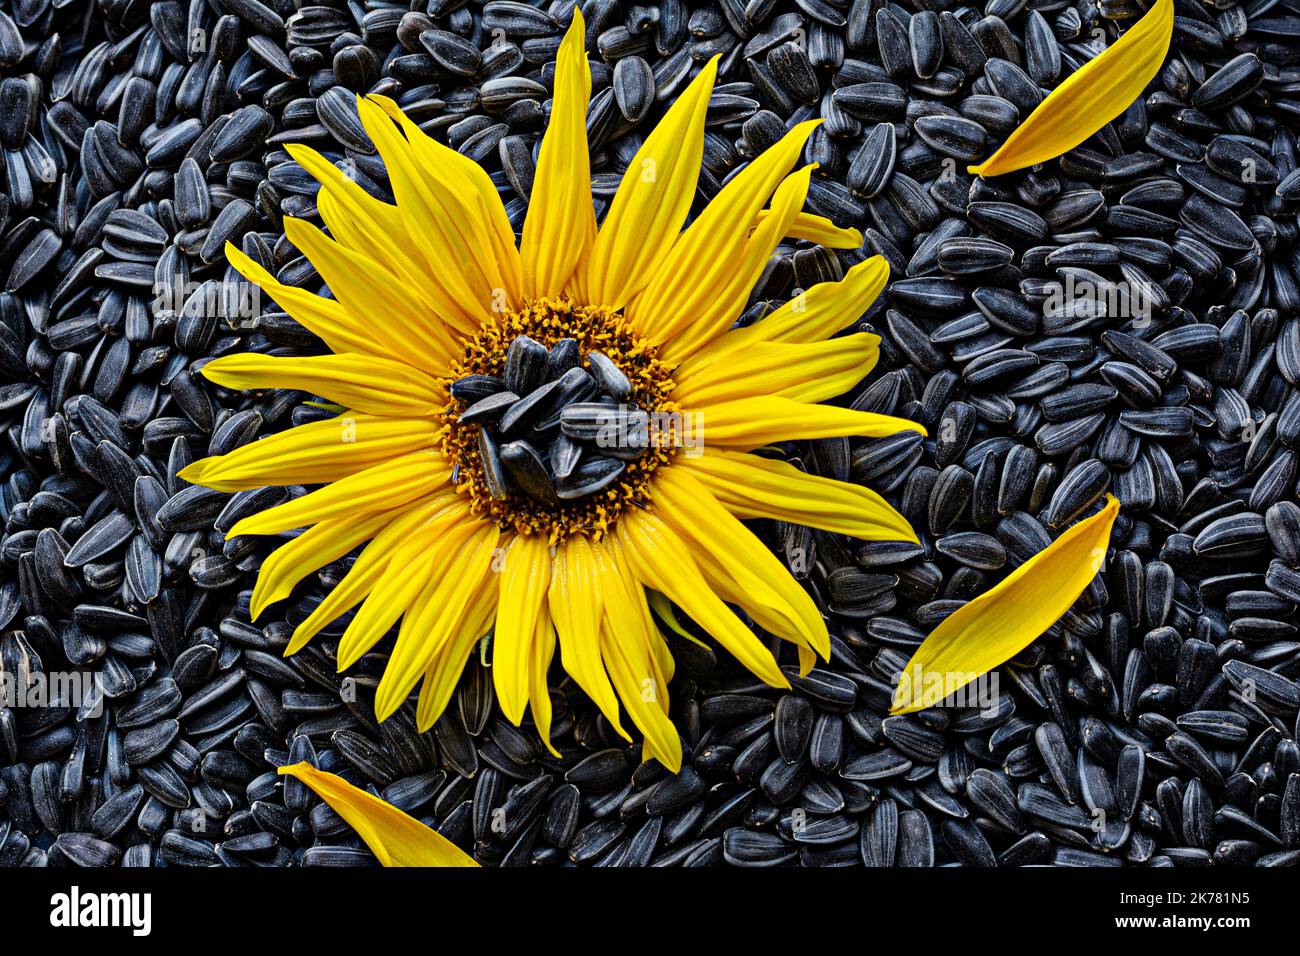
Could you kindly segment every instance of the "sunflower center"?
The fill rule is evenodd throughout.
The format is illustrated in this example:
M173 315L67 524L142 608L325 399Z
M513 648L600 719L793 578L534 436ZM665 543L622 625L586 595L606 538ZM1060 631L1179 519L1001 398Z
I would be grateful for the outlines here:
M574 533L602 534L626 507L648 501L647 478L671 457L676 406L667 399L675 384L652 346L634 336L621 314L556 297L528 301L522 309L493 318L467 343L464 358L453 367L449 387L452 398L443 412L444 449L455 466L454 477L459 489L471 496L475 511L520 534L547 534L554 541Z

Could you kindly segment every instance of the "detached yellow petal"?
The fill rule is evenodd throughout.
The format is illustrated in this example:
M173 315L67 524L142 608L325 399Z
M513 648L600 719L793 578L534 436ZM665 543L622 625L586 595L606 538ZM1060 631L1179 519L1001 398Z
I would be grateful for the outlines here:
M541 535L522 535L515 538L503 557L504 564L499 573L499 603L493 647L493 672L494 684L503 714L517 726L529 701L530 672L529 667L530 654L537 631L538 620L543 610L551 578L551 558L547 539Z
M1048 547L1021 565L996 586L968 602L939 624L911 657L896 689L891 714L911 713L931 706L1014 656L1053 625L1069 608L1091 581L1105 561L1112 526L1120 508L1117 498L1108 494L1106 506L1097 514L1073 525Z
M319 771L307 762L279 768L279 774L293 776L311 789L354 829L385 867L476 867L480 865L439 833L383 800L331 773Z
M1137 99L1161 68L1170 45L1174 19L1173 0L1157 0L1150 10L1115 43L1073 73L1044 99L986 162L968 167L969 172L987 177L1022 169L1058 157L1079 145L1124 111Z

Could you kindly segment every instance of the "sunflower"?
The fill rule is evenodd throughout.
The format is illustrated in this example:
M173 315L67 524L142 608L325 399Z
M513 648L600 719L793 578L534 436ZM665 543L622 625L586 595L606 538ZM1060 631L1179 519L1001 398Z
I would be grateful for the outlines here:
M626 739L623 712L643 737L643 756L678 770L682 745L667 710L673 661L654 615L684 614L769 686L789 686L763 632L794 644L803 674L831 649L826 624L810 596L742 520L772 518L868 540L917 540L908 523L872 490L803 473L789 463L753 453L773 442L924 430L912 422L819 403L848 391L875 366L879 340L869 333L837 334L859 319L884 286L889 269L879 257L856 264L838 281L818 284L749 326L734 327L777 244L788 236L855 248L862 237L802 211L813 166L792 170L817 122L801 123L727 181L689 225L717 59L705 64L634 156L598 228L585 124L591 87L582 16L576 11L557 55L551 111L519 243L491 180L478 165L429 137L385 96L359 97L358 114L387 168L396 204L376 200L311 148L289 145L291 156L321 182L317 207L330 235L299 219L285 219L286 236L316 267L332 297L279 283L259 262L228 245L231 265L325 343L331 353L305 357L235 354L208 362L202 374L229 389L295 388L327 399L344 410L193 464L180 473L191 482L230 492L274 485L320 487L235 524L229 535L295 535L270 554L260 571L250 607L255 619L308 575L362 547L347 574L296 629L285 653L296 653L327 625L355 608L337 647L337 668L346 670L397 625L396 639L375 696L377 718L389 717L418 687L417 724L427 730L443 711L472 651L490 633L493 683L503 714L518 725L527 710L547 747L551 720L548 673L558 643L563 668Z

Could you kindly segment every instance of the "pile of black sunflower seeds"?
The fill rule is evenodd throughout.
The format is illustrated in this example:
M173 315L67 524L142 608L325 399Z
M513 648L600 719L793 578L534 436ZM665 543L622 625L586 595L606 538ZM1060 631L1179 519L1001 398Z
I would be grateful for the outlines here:
M595 195L602 212L645 134L708 57L722 54L706 135L699 203L795 122L822 116L805 158L818 163L808 207L866 235L863 249L842 254L791 240L773 258L743 322L874 253L889 260L895 281L857 326L883 336L881 365L845 402L922 421L932 435L787 444L778 452L810 471L880 489L917 527L922 545L873 544L771 523L755 525L817 597L832 623L833 659L778 692L756 683L727 658L670 635L680 672L670 691L687 758L677 777L626 745L556 667L554 757L495 712L489 670L476 658L434 732L417 734L410 705L380 726L371 705L385 645L339 676L332 658L342 621L293 658L281 658L290 632L347 570L343 561L311 577L259 627L248 623L249 589L273 538L223 539L234 522L301 489L226 494L184 485L179 467L323 414L299 392L231 393L196 374L211 357L235 352L318 353L323 344L237 281L221 250L233 240L289 284L319 291L322 279L282 235L282 216L316 218L315 185L283 147L310 143L375 195L391 199L383 166L356 117L355 93L385 92L430 132L488 168L517 227L526 209L559 46L574 1L0 0L0 426L2 430L0 661L7 684L48 695L0 707L0 865L337 865L375 862L348 825L276 766L309 759L425 820L487 865L1284 866L1300 861L1300 637L1300 509L1295 502L1300 432L1300 170L1300 13L1293 0L1178 0L1171 56L1143 97L1086 144L1039 168L982 182L966 174L1055 86L1143 12L1138 0L990 0L980 9L952 0L720 0L583 3L594 84L589 120ZM997 672L997 693L982 706L887 717L892 683L916 646L941 619L1039 550L1110 491L1123 503L1107 568L1056 626Z

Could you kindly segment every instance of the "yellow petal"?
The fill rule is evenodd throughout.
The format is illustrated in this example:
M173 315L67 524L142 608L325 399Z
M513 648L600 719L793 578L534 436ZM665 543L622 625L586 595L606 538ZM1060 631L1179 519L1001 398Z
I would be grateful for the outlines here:
M352 352L370 355L389 356L394 350L377 338L373 327L368 328L349 313L339 301L318 296L303 289L279 283L270 273L228 241L224 250L231 266L242 276L265 292L302 326L321 338L334 353Z
M1111 46L1079 68L1054 89L1014 131L997 151L982 164L969 166L968 171L988 178L1051 160L1078 146L1116 117L1125 112L1161 69L1171 42L1174 19L1174 0L1157 0L1150 10Z
M881 256L875 256L851 268L840 281L817 284L751 325L728 331L698 351L683 363L674 377L682 381L703 367L724 358L729 362L746 350L760 343L815 343L828 339L853 322L862 317L884 288L889 276L889 266Z
M673 374L677 386L672 399L686 406L698 406L755 396L774 395L802 402L819 402L840 395L859 382L874 368L879 356L879 337L869 333L858 333L821 342L803 343L760 342L737 353L732 360L724 363L712 362Z
M704 582L694 558L675 533L649 512L630 508L618 521L618 541L629 565L642 583L666 595L756 676L773 687L787 687L788 683L769 650L716 595Z
M553 755L560 756L550 739L550 731L552 716L552 706L549 693L548 674L556 644L556 633L544 603L539 614L536 631L529 653L529 696L530 712L542 742Z
M524 295L533 299L561 293L597 235L590 183L590 163L586 119L591 89L591 76L584 43L585 24L580 10L575 6L571 24L557 54L552 107L549 122L542 141L520 245Z
M674 772L680 769L682 756L680 736L668 715L667 682L654 643L662 643L644 602L644 591L634 579L627 550L615 539L608 539L597 545L596 552L604 580L607 612L602 624L600 648L602 659L619 697L631 720L644 736L643 751Z
M789 224L794 220L805 200L812 172L816 167L813 163L785 178L775 192L771 206L773 214L756 228L740 249L728 257L728 267L723 278L711 291L711 303L702 309L675 334L667 338L661 348L661 354L668 363L677 364L728 329L740 315L766 265Z
M826 405L804 403L777 396L761 396L722 402L690 409L690 413L698 416L696 430L707 446L723 446L747 451L777 441L846 436L883 437L909 430L925 435L927 431L919 424L906 419Z
M327 237L319 229L300 219L285 217L283 225L289 241L310 260L336 298L352 316L362 317L376 339L392 349L391 356L413 366L436 374L445 370L455 349L446 328L426 309L408 296L395 276L378 260L364 253L349 249Z
M648 604L652 609L656 617L678 635L683 638L702 647L708 647L705 643L685 629L676 616L676 612L671 602L660 592L648 589L646 595Z
M932 706L962 687L1013 657L1051 627L1070 607L1102 567L1120 502L1110 494L1103 510L1069 528L1049 546L1017 568L996 586L960 607L935 628L910 659L896 689L891 714L909 713Z
M655 475L654 500L663 506L659 512L664 520L688 546L705 576L724 599L741 606L766 630L796 644L809 646L828 659L830 647L826 624L811 598L763 543L724 508L687 469L667 468Z
M350 513L385 510L433 492L449 480L452 471L440 452L426 448L371 467L283 504L240 520L230 530L228 538L246 534L274 534Z
M604 611L600 570L591 544L585 536L573 535L557 546L547 603L560 641L562 666L600 710L616 731L626 739L631 740L620 724L618 700L602 662L600 650L600 622Z
M586 301L615 310L622 308L654 275L677 237L692 205L703 153L704 123L720 57L715 56L706 64L649 135L627 169L597 235L585 268Z
M238 390L280 388L297 389L334 400L348 408L366 413L393 417L434 416L446 400L436 381L424 372L403 363L377 357L351 354L298 357L281 357L252 352L244 352L216 358L203 366L202 373L207 379L225 387Z
M492 573L492 557L501 533L495 524L471 519L448 535L448 540L430 548L425 574L433 576L426 584L418 605L407 614L376 693L376 717L382 721L401 706L442 646L463 624L472 600ZM367 606L376 600L376 595L367 601Z
M397 620L410 610L417 596L430 580L456 579L457 575L447 575L443 569L452 565L463 541L473 533L478 522L468 517L468 503L462 502L410 531L390 560L387 568L359 611L349 623L340 641L337 653L338 671L344 671L368 651L384 636ZM412 670L411 681L406 690L413 686L424 663L423 659ZM381 720L399 705L406 694L401 694L391 708L384 708ZM389 662L389 670L400 657L395 650ZM380 709L378 693L376 700L377 717Z
M383 800L331 773L320 771L304 762L279 768L279 774L293 776L311 789L354 829L384 866L425 867L476 867L480 865L439 833Z
M358 96L358 113L362 124L383 159L398 207L418 253L444 293L435 306L443 321L465 332L474 329L491 311L493 303L493 268L484 261L491 252L482 222L467 211L461 197L470 187L462 182L459 196L403 135L379 101Z
M241 446L224 455L201 459L185 467L178 475L186 481L223 491L249 490L271 485L324 484L343 479L381 463L437 444L437 431L433 422L425 418L391 418L351 412L335 418L306 423Z
M862 245L864 236L854 227L836 227L831 220L822 216L802 211L786 229L786 238L810 241L829 248L842 249L859 249ZM756 225L762 222L771 212L765 209L759 212L756 221Z
M380 530L363 550L342 580L328 593L307 618L297 626L284 654L290 656L298 652L322 629L365 598L372 590L388 566L393 555L411 530L445 510L461 503L453 492L445 495L436 495L398 509L399 514Z
M864 487L804 473L786 462L761 458L755 455L709 449L698 457L680 456L675 467L686 467L732 514L740 518L771 518L873 541L917 541L916 535L905 519L874 491Z
M476 643L489 631L496 614L498 595L497 583L488 573L464 612L461 624L436 654L426 670L417 705L416 727L422 732L427 732L437 721L447 706L463 672L467 660Z
M797 160L809 136L821 120L800 123L728 181L679 238L643 292L627 307L628 318L650 339L665 342L697 322L714 323L714 313L733 312L733 303L723 300L726 288L736 280L739 262L750 240L750 226ZM782 239L778 225L775 241ZM762 231L770 236L771 226Z
M348 554L356 547L369 539L398 515L396 511L344 516L319 523L272 552L262 563L250 603L251 618L255 622L267 607L288 596L294 587L307 575Z
M514 724L519 725L529 698L529 654L536 631L537 623L550 583L550 554L547 539L540 535L521 535L515 539L503 557L503 567L498 571L500 596L493 646L492 666L494 683L503 714Z
M443 293L424 263L411 256L416 244L411 240L399 209L372 196L317 151L303 144L288 143L284 146L290 156L323 186L316 201L323 220L337 240L355 251L375 255L387 264L416 297L432 306L441 299Z
M476 252L475 266L482 271L493 299L493 311L520 307L521 266L514 233L497 190L489 175L478 163L427 135L403 113L394 100L379 94L369 94L368 98L399 124L427 181L440 189L436 197L452 215L449 225L458 230L463 240L468 241L471 233L461 226L466 222L471 229ZM444 261L435 258L434 267L442 267Z

